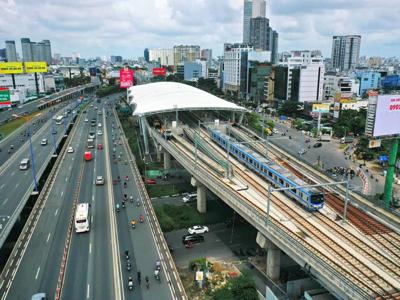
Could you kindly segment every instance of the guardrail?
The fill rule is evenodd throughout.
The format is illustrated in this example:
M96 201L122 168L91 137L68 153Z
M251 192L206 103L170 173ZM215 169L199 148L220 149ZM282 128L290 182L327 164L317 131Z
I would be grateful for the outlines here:
M289 254L300 264L304 264L312 267L312 274L316 275L323 280L325 284L335 288L341 297L351 299L371 299L371 296L346 276L347 271L331 261L322 259L324 255L312 246L307 244L297 236L270 218L269 225L266 227L266 214L261 212L253 206L243 200L239 194L235 193L230 189L224 186L211 175L197 167L196 173L192 175L206 186L238 212L251 224L259 230L263 234L273 241L276 245ZM195 165L192 161L188 161L153 129L147 124L148 130L162 147L168 151L187 171L193 172Z
M145 201L145 207L148 211L147 215L151 218L150 225L152 229L157 247L161 250L160 254L162 262L168 263L165 274L167 278L173 276L175 281L171 281L172 278L169 278L170 287L173 287L174 299L180 299L184 300L188 299L185 290L181 281L179 275L172 257L169 251L167 243L165 239L152 205L151 200L148 194L142 179L134 157L129 146L128 141L123 130L121 130L123 132L121 134L124 146L129 158L128 160L131 167L133 171L138 188L140 194ZM122 126L114 108L114 114L116 118L118 125L122 129ZM171 283L176 285L177 291ZM169 269L169 272L166 271Z

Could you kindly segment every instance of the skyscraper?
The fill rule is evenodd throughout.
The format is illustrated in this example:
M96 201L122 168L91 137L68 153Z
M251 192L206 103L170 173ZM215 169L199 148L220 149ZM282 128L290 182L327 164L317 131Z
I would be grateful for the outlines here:
M354 69L358 65L359 59L360 48L361 40L361 35L348 35L346 36L333 36L332 51L332 67L341 71L346 71Z
M207 62L211 62L212 58L212 49L202 49L201 51L200 58L207 61Z
M271 50L270 47L270 34L269 19L268 19L264 17L258 17L254 18L251 18L250 23L250 44L252 44L253 45L255 49L262 50Z
M46 61L49 65L52 63L52 59L51 44L49 40L43 40L41 43L42 50L41 50L43 57L42 55L43 60L41 61Z
M15 41L10 41L12 40L5 42L6 46L6 58L8 62L13 62L17 61L17 57L16 50Z
M253 4L252 0L244 0L244 5L243 24L243 43L249 43L250 41L250 20L252 17L252 8Z
M22 57L23 61L33 61L33 57L32 52L31 43L29 38L21 38L21 39Z
M194 45L179 45L173 47L174 57L174 65L177 66L177 65L186 61L188 62L192 62L200 58L200 46Z
M149 62L149 50L150 49L146 48L144 50L144 58L146 62Z
M251 12L252 18L262 17L265 18L266 16L266 0L253 0L252 3L252 14Z

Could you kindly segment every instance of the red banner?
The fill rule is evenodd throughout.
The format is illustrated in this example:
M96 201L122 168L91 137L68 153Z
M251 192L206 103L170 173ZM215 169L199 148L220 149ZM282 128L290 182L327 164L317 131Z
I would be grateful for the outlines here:
M120 69L120 88L128 88L132 86L133 86L133 82L134 74L133 70L129 69L128 67L124 67L124 69Z
M153 76L165 76L166 74L166 68L153 68L153 71L152 69Z

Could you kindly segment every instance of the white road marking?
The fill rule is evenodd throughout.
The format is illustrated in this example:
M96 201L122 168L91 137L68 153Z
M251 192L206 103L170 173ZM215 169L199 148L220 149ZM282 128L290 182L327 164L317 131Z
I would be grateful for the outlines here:
M87 288L87 299L89 299L90 295L90 286L88 283Z
M57 215L58 211L58 209L56 209L55 213L55 217Z
M3 280L0 285L0 290L2 288L4 284L4 280Z
M15 171L14 170L11 174L11 176L14 176L15 175Z
M5 205L8 201L10 199L6 198L3 203L2 205Z
M64 192L62 190L61 194L61 198L63 196Z
M48 243L49 239L51 234L49 233L47 238L46 243Z
M5 185L6 184L2 184L0 187L0 189L3 189ZM26 172L25 171L25 173L26 173Z
M37 279L40 271L40 267L38 267L37 272L35 277L35 281Z
M94 195L92 195L92 203L94 200Z
M65 180L66 183L68 181L68 177L66 177Z
M91 254L92 250L92 245L90 242L89 247L89 254Z
M69 170L73 169L72 168L72 166L69 166Z
M93 215L91 215L91 220L90 222L92 225L93 221Z

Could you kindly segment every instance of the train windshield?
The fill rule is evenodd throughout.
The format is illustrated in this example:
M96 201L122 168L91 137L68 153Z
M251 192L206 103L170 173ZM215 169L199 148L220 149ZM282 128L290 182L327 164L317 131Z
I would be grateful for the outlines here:
M320 204L324 202L324 195L322 194L312 194L311 197L311 203L314 204Z

